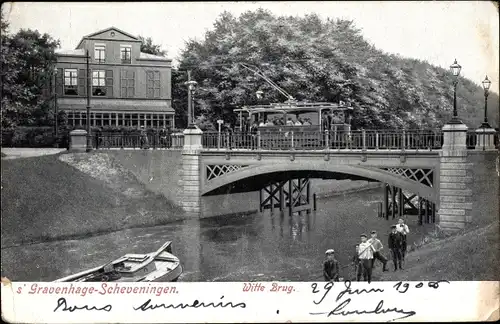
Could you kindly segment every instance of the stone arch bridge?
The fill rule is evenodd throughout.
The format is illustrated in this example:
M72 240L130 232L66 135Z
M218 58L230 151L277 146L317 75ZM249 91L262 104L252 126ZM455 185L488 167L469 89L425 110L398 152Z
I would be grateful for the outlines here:
M309 178L366 180L386 183L384 203L386 214L391 205L393 215L396 208L402 216L405 203L411 203L410 198L418 197L419 215L423 200L426 212L437 213L437 223L442 229L453 230L462 228L471 221L472 195L469 184L472 180L470 169L474 166L466 159L470 149L494 152L493 137L476 141L475 148L467 144L467 126L461 125L446 125L441 132L433 135L432 143L415 144L408 134L403 134L396 146L384 145L377 134L376 141L370 141L364 131L360 132L358 145L334 146L331 141L315 141L317 146L297 145L292 135L291 145L265 148L260 138L248 139L243 145L234 138L228 138L225 142L222 134L205 134L199 129L187 129L184 133L184 143L182 155L181 187L183 191L181 204L186 212L197 217L202 216L201 196L225 193L230 188L232 192L261 191L260 208L278 208L299 211L311 208ZM402 191L413 193L411 197L403 196Z

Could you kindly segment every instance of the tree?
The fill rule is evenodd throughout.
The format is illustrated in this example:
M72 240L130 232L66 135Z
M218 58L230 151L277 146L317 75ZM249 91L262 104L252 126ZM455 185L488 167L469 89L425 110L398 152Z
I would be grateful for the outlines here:
M2 75L2 127L14 127L18 125L32 126L37 125L50 125L53 120L53 112L50 106L52 95L50 87L52 75L56 58L54 51L59 45L59 41L54 39L48 34L41 34L37 31L22 29L13 35L8 35L8 23L4 20L2 12L2 30L1 41L2 49L1 53Z
M451 118L452 106L452 76L450 72L420 61L387 54L377 49L366 41L352 21L340 19L323 20L315 14L302 17L276 16L265 10L247 11L238 17L226 12L222 13L202 40L189 40L180 56L179 70L192 70L193 79L199 83L195 100L198 113L213 121L217 119L234 120L232 109L257 103L255 91L264 90L265 102L281 102L286 99L263 80L244 68L239 63L252 65L297 99L313 101L349 102L354 109L353 127L360 128L438 127ZM462 110L471 115L461 114L467 123L478 126L477 120L481 113L476 109L484 104L476 96L482 89L468 80L461 78L460 83L466 90L456 94Z
M141 52L146 53L148 53L154 55L162 56L166 56L167 52L168 51L162 50L160 45L154 44L151 37L146 38L142 36L139 36L139 39L142 41L141 46Z

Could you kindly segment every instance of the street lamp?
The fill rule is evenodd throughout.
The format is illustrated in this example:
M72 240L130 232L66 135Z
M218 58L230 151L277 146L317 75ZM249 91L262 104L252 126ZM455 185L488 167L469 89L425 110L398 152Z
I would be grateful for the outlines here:
M188 86L188 127L186 128L191 129L196 128L193 123L193 116L192 95L194 92L197 82L193 80L188 81L184 84Z
M485 101L484 116L484 121L481 126L481 128L491 128L489 124L488 125L487 108L487 100L489 93L489 89L491 85L491 81L489 80L487 76L486 76L484 81L482 81L482 85L483 85Z
M57 67L54 67L53 76L53 87L54 95L54 112L55 118L54 116L55 124L55 144L53 144L57 147L59 146L58 139L58 114L57 95L57 88L56 84L57 76Z
M449 122L452 124L462 124L462 123L458 117L457 111L456 98L456 92L458 81L458 77L460 73L462 67L458 64L456 58L454 62L450 67L450 69L452 73L455 78L454 81L454 94L453 113L453 117L451 121Z

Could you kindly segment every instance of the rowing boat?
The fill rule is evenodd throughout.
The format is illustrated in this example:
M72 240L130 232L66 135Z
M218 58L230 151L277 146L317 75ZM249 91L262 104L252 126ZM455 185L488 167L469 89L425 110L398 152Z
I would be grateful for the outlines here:
M57 282L100 282L105 281L128 282L147 282L156 281L167 282L176 281L182 272L182 267L178 258L172 254L171 242L169 241L156 251L146 254L127 254L119 258L104 265L77 273L54 281Z

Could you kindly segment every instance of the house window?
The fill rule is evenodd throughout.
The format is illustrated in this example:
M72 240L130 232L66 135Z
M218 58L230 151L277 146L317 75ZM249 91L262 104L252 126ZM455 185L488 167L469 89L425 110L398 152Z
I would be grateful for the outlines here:
M78 95L77 84L77 78L78 80L77 73L77 69L64 69L64 94L67 95Z
M124 64L130 64L131 62L131 47L122 45L120 48L120 54L121 62Z
M105 45L97 45L96 43L94 50L94 57L96 62L100 63L104 63L105 61Z
M96 70L92 71L92 94L95 96L105 96L106 94L106 87L105 70Z
M124 98L130 98L134 97L135 93L135 71L128 71L122 70L121 73L121 97Z
M160 98L160 72L158 71L147 71L146 90L146 94L147 98Z

